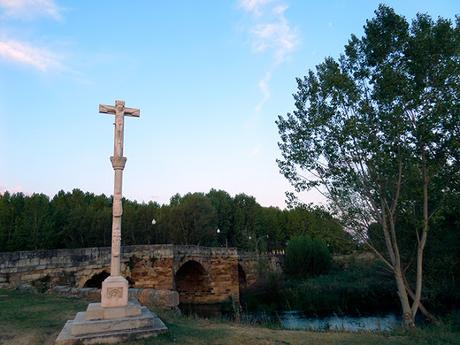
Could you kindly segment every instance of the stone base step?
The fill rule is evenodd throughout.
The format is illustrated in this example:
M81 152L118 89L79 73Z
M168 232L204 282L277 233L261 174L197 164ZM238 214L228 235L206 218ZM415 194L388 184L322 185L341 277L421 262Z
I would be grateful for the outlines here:
M85 316L85 312L79 312L73 321L69 319L55 341L55 345L92 344L113 344L139 338L144 338L161 334L167 332L167 328L161 320L153 313L149 311L146 307L142 307L142 315L118 319L102 320L86 320Z
M101 306L101 303L90 303L87 308L85 315L86 320L98 320L117 319L138 316L142 315L142 308L137 301L135 302L129 302L126 306L120 307L115 307L105 308ZM77 315L76 319L79 317Z

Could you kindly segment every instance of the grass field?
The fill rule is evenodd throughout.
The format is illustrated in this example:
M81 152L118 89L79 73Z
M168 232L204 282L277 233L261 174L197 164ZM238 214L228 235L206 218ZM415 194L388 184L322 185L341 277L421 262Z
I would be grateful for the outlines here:
M407 332L397 331L386 334L334 332L320 332L292 331L267 328L217 320L209 320L180 316L171 312L160 312L159 314L169 328L169 333L158 337L126 343L127 345L174 344L189 345L193 344L234 345L245 344L252 345L291 344L326 345L409 345L413 344L428 345L460 344L460 331L454 331L452 326L444 325L426 329ZM0 289L0 344L25 345L52 344L66 321L74 317L76 312L86 310L87 302L83 300L44 294L36 294Z

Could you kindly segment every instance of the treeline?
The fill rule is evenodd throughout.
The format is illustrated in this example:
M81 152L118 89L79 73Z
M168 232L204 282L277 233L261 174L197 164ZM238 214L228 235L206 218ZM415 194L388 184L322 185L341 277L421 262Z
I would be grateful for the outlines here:
M123 199L122 245L147 244L193 244L207 246L223 246L236 247L246 250L266 250L283 249L290 238L295 235L306 234L325 242L331 252L347 252L353 249L354 245L350 237L330 214L320 207L299 207L287 210L259 205L254 197L242 193L232 197L225 191L213 189L207 193L190 193L182 196L177 194L171 198L169 204L161 205L155 202L141 203ZM7 251L105 246L111 245L112 200L110 196L92 194L75 189L71 192L60 191L51 199L43 194L25 195L21 193L11 194L7 192L0 196L0 251Z

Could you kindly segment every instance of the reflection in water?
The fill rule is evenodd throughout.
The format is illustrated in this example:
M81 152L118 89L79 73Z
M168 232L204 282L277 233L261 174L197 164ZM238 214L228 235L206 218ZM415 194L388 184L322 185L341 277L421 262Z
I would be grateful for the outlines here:
M353 332L362 331L388 331L393 329L401 324L400 317L392 313L370 316L340 316L334 315L326 317L315 317L307 316L301 312L297 311L285 311L280 313L268 314L263 312L257 313L244 313L240 315L241 321L253 324L273 323L280 324L282 328L289 329L320 331L332 330ZM179 306L182 312L187 315L194 315L206 318L223 318L229 320L234 319L234 311L228 305L220 303L212 304L189 304L181 303Z
M324 330L341 330L354 332L359 331L388 331L400 325L400 319L394 314L388 314L377 316L365 316L361 317L343 316L333 316L318 318L307 317L300 312L291 311L280 313L280 321L283 328L290 329L300 329L321 331Z

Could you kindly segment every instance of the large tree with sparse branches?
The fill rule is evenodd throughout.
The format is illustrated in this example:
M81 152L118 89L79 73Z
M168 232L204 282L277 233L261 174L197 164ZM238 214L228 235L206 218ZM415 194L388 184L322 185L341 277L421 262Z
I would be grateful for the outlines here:
M297 80L298 90L294 96L296 109L285 116L280 116L277 122L281 139L279 144L283 158L277 161L281 171L298 192L314 188L319 189L330 200L331 205L355 236L368 245L393 272L400 301L405 326L413 328L416 313L420 310L426 315L431 316L422 304L423 268L424 249L429 236L430 223L443 201L443 195L458 192L460 143L460 17L454 22L441 18L434 20L428 15L420 14L410 23L387 6L381 4L372 19L365 22L363 38L352 35L339 59L327 58L303 78ZM411 248L402 248L398 237L400 230L398 220L411 216L416 240L414 253L408 263L403 261L401 251ZM369 226L376 222L386 249L374 245L368 235ZM407 274L409 266L413 274Z

